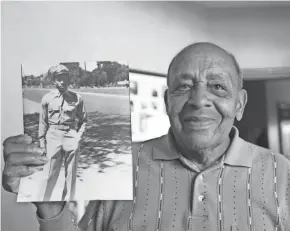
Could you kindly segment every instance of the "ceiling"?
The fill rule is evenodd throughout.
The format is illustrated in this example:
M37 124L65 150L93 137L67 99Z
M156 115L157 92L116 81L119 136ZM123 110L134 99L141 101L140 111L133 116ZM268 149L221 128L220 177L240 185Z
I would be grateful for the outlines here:
M290 7L290 1L199 1L198 4L201 5L202 5L208 8L249 8L256 7L262 8L279 7Z

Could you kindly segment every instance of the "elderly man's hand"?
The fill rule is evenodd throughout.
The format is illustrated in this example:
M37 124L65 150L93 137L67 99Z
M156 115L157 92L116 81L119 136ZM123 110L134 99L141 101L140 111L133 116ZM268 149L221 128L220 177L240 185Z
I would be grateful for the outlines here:
M42 147L41 150L42 154L41 152L41 155L46 156L47 152L47 151L46 147Z
M17 135L19 136L8 137L3 143L4 151L3 149L5 165L3 172L2 179L2 183L3 187L6 191L11 192L16 194L18 193L20 181L22 177L29 176L37 171L42 170L43 166L49 160L43 155L43 150L32 143L32 138L26 135ZM55 216L61 212L65 202L50 202L46 203L40 202L35 204L38 210L38 214L43 218L48 219Z
M4 151L3 149L5 165L2 178L2 184L5 190L14 193L18 194L19 185L21 177L29 176L37 171L42 170L44 164L48 161L46 157L42 155L42 149L38 148L35 144L32 144L32 138L26 135L17 135L19 136L8 137L3 143Z

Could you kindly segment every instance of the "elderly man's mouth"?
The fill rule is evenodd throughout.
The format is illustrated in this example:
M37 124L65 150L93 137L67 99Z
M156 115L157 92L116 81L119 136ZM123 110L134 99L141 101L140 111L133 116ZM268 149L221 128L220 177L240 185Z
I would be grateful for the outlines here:
M185 117L184 119L184 123L186 127L196 130L206 129L213 125L214 122L215 124L215 120L211 118L205 117L198 117L193 116L189 117Z

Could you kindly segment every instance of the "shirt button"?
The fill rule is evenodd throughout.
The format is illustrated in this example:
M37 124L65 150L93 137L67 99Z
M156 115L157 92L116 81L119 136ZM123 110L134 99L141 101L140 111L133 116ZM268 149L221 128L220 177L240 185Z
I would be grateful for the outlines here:
M202 195L201 194L198 198L198 199L200 202L204 200L204 196Z
M200 177L202 181L204 178L204 174L201 174Z

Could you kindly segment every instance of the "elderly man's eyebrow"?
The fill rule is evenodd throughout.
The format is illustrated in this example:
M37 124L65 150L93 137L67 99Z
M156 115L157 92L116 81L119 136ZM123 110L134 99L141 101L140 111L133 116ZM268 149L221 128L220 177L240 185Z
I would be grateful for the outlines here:
M233 80L230 73L224 72L211 72L207 73L207 80L212 80L221 81L226 84L233 85Z
M208 71L207 74L207 79L213 80L216 79L228 80L232 80L232 75L230 73L223 71Z
M177 84L177 85L184 81L188 81L188 80L192 81L193 79L193 75L189 73L177 73L176 75L172 76L171 80L170 81L171 83L175 85Z
M179 78L182 80L192 80L194 76L192 74L188 73L180 73L177 75L175 76Z

